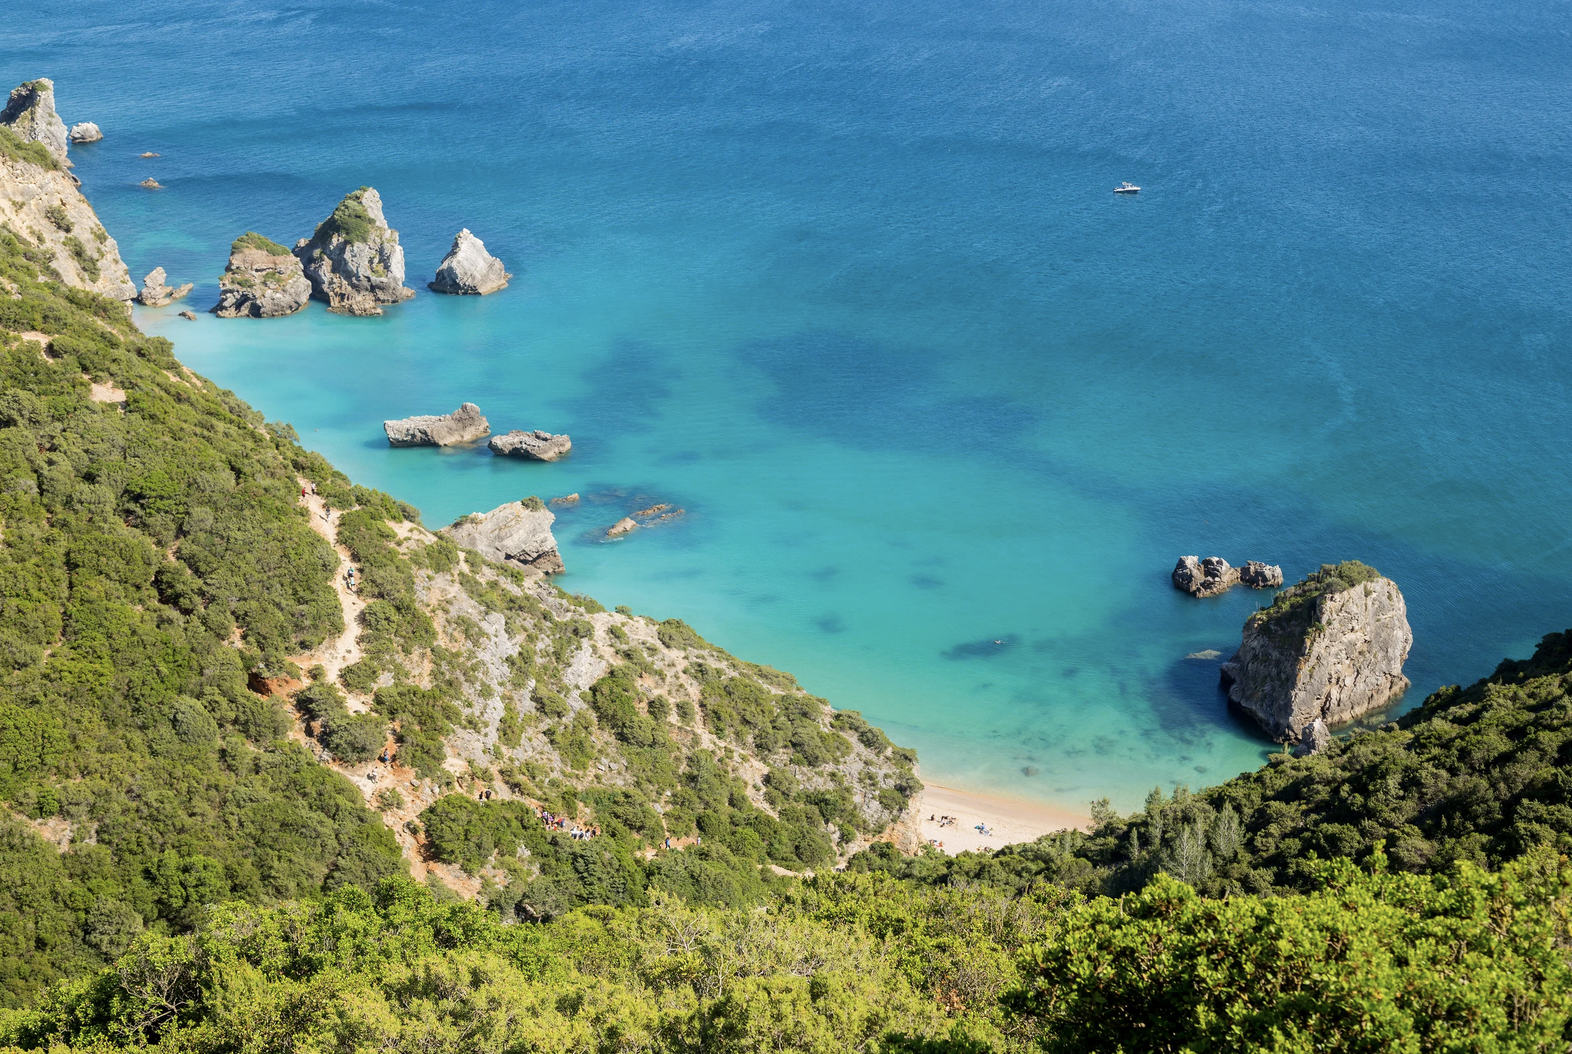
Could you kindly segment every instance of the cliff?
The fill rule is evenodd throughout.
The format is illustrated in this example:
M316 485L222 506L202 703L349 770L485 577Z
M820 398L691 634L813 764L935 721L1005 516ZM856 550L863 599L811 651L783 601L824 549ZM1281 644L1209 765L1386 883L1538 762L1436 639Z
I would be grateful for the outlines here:
M55 110L53 82L45 77L21 84L10 92L6 107L0 113L0 124L9 128L21 141L40 144L63 166L68 167L68 134L66 126Z
M380 197L374 188L363 187L347 195L309 239L302 239L294 248L316 297L327 302L330 311L354 315L380 315L383 305L399 303L415 295L413 291L404 287L405 263L397 232L387 225Z
M1394 701L1410 684L1401 672L1413 640L1403 597L1395 584L1364 564L1353 561L1326 566L1278 595L1272 606L1255 613L1246 622L1239 651L1221 669L1230 700L1251 715L1274 739L1297 742L1318 719L1332 726L1346 723Z
M249 232L232 242L230 257L220 281L220 300L211 310L221 318L251 317L256 318L282 317L301 310L309 299L312 287L305 277L300 263L287 248L254 232Z

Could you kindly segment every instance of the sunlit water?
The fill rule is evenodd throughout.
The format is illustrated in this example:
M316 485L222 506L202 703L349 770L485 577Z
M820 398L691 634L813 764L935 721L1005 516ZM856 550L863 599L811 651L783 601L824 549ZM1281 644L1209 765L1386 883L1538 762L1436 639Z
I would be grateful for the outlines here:
M1270 560L1295 578L1324 561L1359 557L1397 579L1415 627L1410 704L1441 683L1475 679L1572 619L1568 395L1572 55L1564 8L1526 3L1030 2L277 4L198 2L179 5L31 4L7 13L0 68L8 82L53 75L66 121L96 120L106 140L73 152L79 175L138 278L157 265L198 287L187 304L137 315L190 365L297 430L351 476L419 505L431 526L529 494L598 496L558 519L569 588L658 617L680 617L737 654L788 669L837 706L859 709L919 751L929 780L1076 806L1105 793L1129 807L1154 783L1209 784L1257 764L1271 746L1226 711L1206 649L1230 653L1257 592L1197 602L1172 591L1166 574L1181 553ZM415 300L371 321L329 316L317 305L285 321L177 320L175 310L211 306L230 240L249 228L291 244L360 184L376 185L406 248ZM382 419L448 410L475 400L499 430L542 427L573 434L572 458L551 466L493 459L485 450L388 449ZM438 297L424 287L458 227L473 228L516 274L510 289L485 299ZM681 522L604 545L594 533L655 499L687 509ZM1146 188L1133 200L1109 192L1126 178Z

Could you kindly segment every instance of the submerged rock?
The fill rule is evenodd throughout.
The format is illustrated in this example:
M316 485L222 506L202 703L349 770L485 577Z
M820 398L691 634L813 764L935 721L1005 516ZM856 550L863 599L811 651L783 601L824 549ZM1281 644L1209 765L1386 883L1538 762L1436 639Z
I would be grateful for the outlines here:
M183 310L178 313L178 317L188 320L195 321L197 316L190 310Z
M502 435L494 436L489 443L489 448L498 455L520 457L544 461L554 461L570 452L572 446L570 437L565 434L554 435L544 430L527 431L515 430Z
M103 135L97 123L87 122L81 122L71 127L68 138L70 142L81 144L97 142L103 139Z
M1401 671L1413 641L1403 598L1395 583L1360 562L1328 565L1276 596L1272 606L1253 613L1245 623L1240 649L1221 669L1221 679L1231 701L1253 716L1267 733L1282 742L1298 742L1318 719L1329 725L1345 723L1393 702L1410 684Z
M384 430L391 446L435 445L442 446L473 441L490 434L489 424L476 404L465 402L459 409L448 415L425 415L384 422Z
M165 306L187 295L193 289L193 284L187 283L175 288L166 284L167 274L161 266L145 276L143 286L136 298L144 306Z
M405 263L397 232L387 225L378 191L364 186L346 196L309 239L300 240L294 250L312 287L312 295L327 302L330 311L353 315L381 315L382 305L399 303L414 296L414 291L404 287Z
M65 124L56 112L53 82L46 78L39 78L20 85L11 91L6 107L0 113L0 125L8 126L23 142L36 142L43 146L60 162L67 164L68 136Z
M1257 589L1274 588L1283 586L1284 578L1281 567L1251 560L1239 569L1239 581L1243 584Z
M1239 572L1220 557L1208 557L1200 561L1195 555L1180 557L1171 575L1174 586L1196 597L1207 597L1224 592L1239 581Z
M232 243L230 259L220 282L220 300L211 311L220 317L229 318L240 317L269 318L289 315L304 307L311 294L311 286L303 274L301 264L287 248L254 232L248 232Z
M443 529L443 533L459 546L477 551L484 557L499 562L511 562L549 574L560 572L564 569L551 528L555 517L536 497L524 501L507 503L484 514L472 514Z
M580 502L580 495L576 492L567 495L552 498L548 503L551 506L561 507L575 505Z
M483 242L466 228L461 230L455 238L452 246L440 264L434 280L427 285L438 293L462 295L484 295L504 288L511 277L505 270L501 261L488 253Z

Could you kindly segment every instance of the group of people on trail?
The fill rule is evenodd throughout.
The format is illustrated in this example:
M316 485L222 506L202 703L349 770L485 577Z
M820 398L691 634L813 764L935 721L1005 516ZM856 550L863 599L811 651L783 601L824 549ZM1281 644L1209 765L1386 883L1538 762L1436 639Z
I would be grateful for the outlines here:
M586 840L598 836L601 832L598 825L581 825L568 817L554 814L543 808L539 808L538 815L548 830L564 831L568 832L570 837L576 840Z

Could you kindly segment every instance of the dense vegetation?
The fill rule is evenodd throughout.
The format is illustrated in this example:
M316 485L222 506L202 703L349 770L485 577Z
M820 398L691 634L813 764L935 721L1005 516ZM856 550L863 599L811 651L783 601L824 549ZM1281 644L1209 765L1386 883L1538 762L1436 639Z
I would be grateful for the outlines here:
M313 242L324 243L337 235L349 243L362 243L369 240L375 226L361 199L369 188L362 187L344 197L327 219L318 225L313 235Z
M0 156L15 161L21 161L48 170L60 170L63 166L42 144L23 140L8 126L0 125Z
M290 250L284 246L255 232L249 231L233 241L231 248L232 254L247 248L254 248L274 256L286 256L290 254Z

